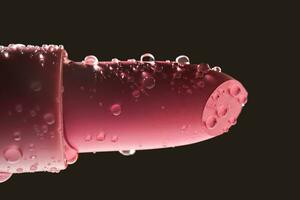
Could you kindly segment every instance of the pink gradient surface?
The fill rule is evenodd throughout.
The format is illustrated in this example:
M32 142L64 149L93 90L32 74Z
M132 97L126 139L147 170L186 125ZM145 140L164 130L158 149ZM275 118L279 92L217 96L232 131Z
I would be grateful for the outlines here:
M61 46L49 45L43 45L43 47L18 45L11 45L7 47L0 47L0 116L0 182L4 182L14 173L34 172L41 171L57 172L76 162L79 153L86 152L119 151L125 155L131 155L136 150L164 148L190 144L206 140L227 132L231 126L235 124L240 113L247 100L247 92L240 82L221 72L219 66L211 69L208 64L190 64L187 56L180 56L174 61L155 61L151 54L144 54L139 62L133 59L125 61L114 60L107 62L99 62L95 56L88 56L81 62L75 62L68 60L67 53Z

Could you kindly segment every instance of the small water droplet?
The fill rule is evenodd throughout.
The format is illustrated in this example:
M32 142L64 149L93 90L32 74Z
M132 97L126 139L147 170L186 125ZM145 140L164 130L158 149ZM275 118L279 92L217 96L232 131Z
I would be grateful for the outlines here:
M21 132L17 131L13 133L13 137L15 141L20 141L21 139Z
M54 173L59 173L59 170L55 167L51 167L49 170L49 172Z
M44 118L45 122L49 125L53 125L55 122L55 118L53 114L51 113L46 113L44 116Z
M83 64L89 65L93 65L91 66L97 65L98 61L97 57L93 56L94 55L90 55L85 57L83 62L85 63Z
M217 122L217 121L216 117L212 116L211 116L207 118L206 123L205 123L207 128L210 129L212 129L216 126Z
M135 90L132 92L132 96L136 98L139 98L140 96L140 91L139 90Z
M2 183L8 180L12 175L12 173L4 172L0 172L0 183Z
M102 131L96 135L96 140L99 141L104 141L106 137L105 133Z
M9 58L9 53L5 51L4 53L3 51L3 54L5 58Z
M217 109L217 115L220 117L222 117L226 116L226 115L228 111L227 107L223 106L225 105L220 105Z
M182 126L180 130L182 131L180 132L185 132L187 130L188 126L185 124L183 125Z
M110 110L114 116L117 116L121 114L122 110L121 105L119 104L113 104L110 109Z
M16 146L12 146L7 148L3 151L3 155L7 162L13 164L17 163L18 162L19 162L23 155L22 154L22 153L21 149Z
M177 57L175 61L176 62L181 66L183 66L189 64L190 64L190 62L189 58L185 55L181 55Z
M234 117L230 117L228 121L231 125L235 125L237 121L238 120Z
M111 61L114 63L118 64L120 61L119 59L115 58L114 57Z
M16 172L21 173L23 172L23 168L18 168L17 167Z
M46 125L42 125L41 128L42 133L47 133L48 131L48 126Z
M35 149L35 148L34 144L30 143L32 144L29 144L29 151L34 151Z
M200 88L204 88L205 86L205 82L203 80L199 80L197 83L197 86Z
M217 72L221 72L222 71L221 68L222 67L216 66L211 69L212 70Z
M147 53L143 54L140 58L140 61L143 62L153 64L155 63L155 59L153 55L149 53Z
M32 160L36 159L38 157L35 155L31 155L29 158Z
M35 117L37 114L38 113L34 110L30 110L30 115L31 117Z
M33 172L37 170L38 168L38 163L34 163L36 164L31 165L30 170L31 171Z
M92 139L92 135L90 134L88 134L86 135L84 140L87 142L91 141Z
M144 77L143 80L143 86L147 88L147 89L151 89L155 87L155 79L151 76L148 75Z
M21 113L23 110L23 106L21 104L17 104L19 105L16 105L15 110L19 113Z
M36 92L41 91L42 87L42 85L40 81L33 81L32 83L31 81L30 88L30 89Z
M42 63L43 62L45 58L43 54L41 52L39 55L39 59Z
M113 135L111 139L111 143L112 142L114 143L118 141L119 137L117 135Z
M130 156L135 154L136 150L132 149L128 150L122 150L118 151L123 155L126 156Z

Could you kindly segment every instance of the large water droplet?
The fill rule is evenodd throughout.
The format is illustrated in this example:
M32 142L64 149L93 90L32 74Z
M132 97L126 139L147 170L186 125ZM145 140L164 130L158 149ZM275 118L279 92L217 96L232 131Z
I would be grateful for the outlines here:
M3 155L7 162L13 164L17 163L18 162L19 162L23 155L22 154L21 148L20 150L17 146L12 146L7 148L3 151Z
M68 164L72 164L76 162L78 158L78 151L75 149L71 147L67 146L66 145L65 153L66 159Z
M207 118L206 123L205 123L207 128L210 129L212 129L216 126L217 122L217 121L216 117L212 116L211 116Z
M88 55L90 56L86 56L83 62L85 63L83 64L89 65L93 65L91 66L97 65L98 61L97 57L96 57L92 55Z
M143 54L140 58L140 61L143 62L147 63L154 64L155 60L154 56L153 55L149 53L147 53Z
M121 105L119 104L113 104L110 109L110 110L114 116L117 116L121 114L122 110Z
M119 151L122 155L126 156L130 156L135 154L136 150L132 149L128 150L123 150Z
M241 91L240 87L236 85L233 85L230 89L230 91L229 91L232 96L236 96L239 95L239 94Z
M49 125L51 125L55 123L55 118L53 114L51 113L46 113L44 116L44 118L45 122Z
M12 173L4 172L0 172L0 183L2 183L8 180L12 175Z
M190 61L188 57L184 55L181 55L177 57L175 61L176 62L181 66L183 66L191 63L190 62Z

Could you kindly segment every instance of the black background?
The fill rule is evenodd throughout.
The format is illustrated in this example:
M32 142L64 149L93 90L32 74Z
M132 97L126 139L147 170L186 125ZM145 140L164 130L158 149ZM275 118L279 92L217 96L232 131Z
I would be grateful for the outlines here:
M146 52L152 52L157 59L173 59L182 54L188 55L192 63L207 62L211 65L220 65L223 71L241 81L249 93L249 100L238 120L238 124L231 129L229 133L197 144L169 149L141 151L130 157L125 157L115 152L110 153L82 154L76 164L70 166L59 174L41 173L15 175L8 181L0 185L1 197L37 198L42 199L50 197L54 199L62 198L99 199L113 198L164 199L190 199L194 196L199 199L216 198L258 199L281 195L285 199L292 194L291 189L300 185L290 183L298 174L293 172L294 165L290 163L291 154L285 152L289 148L284 138L288 131L283 132L273 119L281 108L272 109L273 102L269 95L277 89L269 86L275 74L274 66L270 61L279 58L272 52L282 44L280 34L286 21L282 17L285 7L280 4L277 10L274 5L247 3L233 4L212 2L213 5L183 1L163 1L156 3L152 1L136 2L123 1L106 3L102 1L67 2L41 1L30 4L27 2L4 5L1 1L1 14L0 41L1 45L16 43L40 45L45 44L63 44L72 60L81 60L87 55L92 54L97 56L99 60L109 60L115 57L120 59L135 58Z

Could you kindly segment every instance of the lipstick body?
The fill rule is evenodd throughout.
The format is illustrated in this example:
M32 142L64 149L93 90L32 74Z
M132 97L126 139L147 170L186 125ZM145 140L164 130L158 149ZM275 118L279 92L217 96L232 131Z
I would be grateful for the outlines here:
M119 151L125 155L130 155L136 150L154 149L180 146L203 141L227 132L231 126L235 124L240 113L247 100L247 92L240 82L222 72L219 67L211 69L208 64L190 64L188 58L183 55L174 61L155 61L151 54L144 54L139 62L133 59L125 61L114 60L99 62L95 56L88 56L81 62L74 62L68 59L66 51L61 46L51 45L35 46L11 45L7 47L0 47L0 181L5 181L14 173L35 172L39 171L58 172L76 161L79 153L90 152Z

